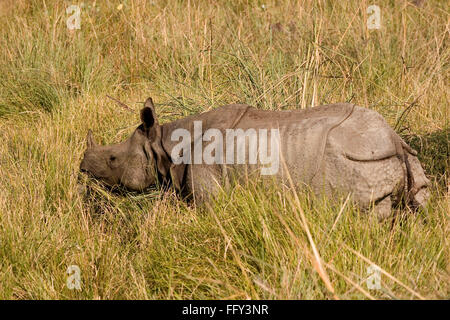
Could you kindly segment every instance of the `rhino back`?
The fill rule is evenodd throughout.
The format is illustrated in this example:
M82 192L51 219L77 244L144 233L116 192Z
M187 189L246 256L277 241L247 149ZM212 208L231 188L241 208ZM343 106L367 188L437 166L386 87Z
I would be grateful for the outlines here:
M246 105L230 105L193 117L183 119L167 126L165 131L168 136L172 130L182 127L192 132L192 121L202 121L204 131L211 128L219 129L225 136L227 129L253 130L259 134L259 129L278 129L280 138L280 159L279 170L274 176L283 181L286 176L284 168L288 170L295 183L302 185L309 185L316 191L332 192L338 189L347 192L354 192L356 200L365 205L370 201L381 198L401 187L404 179L402 164L396 157L396 147L392 137L394 132L380 115L374 111L349 104L334 104L303 110L281 111L259 110ZM226 184L227 171L233 172L246 178L248 172L257 172L261 164L251 165L247 164L229 164L225 165L213 164L188 165L188 173L186 181L192 192L196 188L201 191L200 197L214 189L214 185ZM165 143L169 150L172 145L170 141ZM202 142L203 148L210 142ZM246 161L249 158L247 148ZM223 154L227 153L224 145Z

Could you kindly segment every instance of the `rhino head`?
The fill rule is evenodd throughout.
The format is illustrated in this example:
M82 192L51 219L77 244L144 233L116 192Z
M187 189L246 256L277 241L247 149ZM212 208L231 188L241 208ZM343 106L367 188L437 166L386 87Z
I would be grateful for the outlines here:
M80 166L80 171L85 173L103 182L109 186L121 186L134 191L140 191L152 185L156 184L161 177L166 177L170 166L170 162L168 157L161 144L161 128L157 120L152 99L148 98L145 103L143 108L140 113L142 123L127 140L121 143L109 145L98 145L94 140L91 129L87 136L87 148Z

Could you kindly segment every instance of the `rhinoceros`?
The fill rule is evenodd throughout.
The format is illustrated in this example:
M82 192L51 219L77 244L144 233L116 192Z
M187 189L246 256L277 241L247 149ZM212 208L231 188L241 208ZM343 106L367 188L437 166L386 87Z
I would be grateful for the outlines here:
M315 193L333 197L337 194L349 194L358 206L365 211L373 206L375 214L381 219L388 217L393 206L405 202L414 208L425 205L429 195L427 178L414 150L404 142L376 111L347 103L339 103L298 110L276 111L260 110L245 104L232 104L163 124L159 124L152 99L148 97L140 114L142 122L127 140L121 143L103 146L95 143L90 129L87 136L87 147L79 169L110 186L121 186L131 190L142 191L157 184L175 188L179 194L198 203L208 201L221 187L229 185L231 179L247 179L254 176L275 180L283 184L289 177L296 187L307 187Z

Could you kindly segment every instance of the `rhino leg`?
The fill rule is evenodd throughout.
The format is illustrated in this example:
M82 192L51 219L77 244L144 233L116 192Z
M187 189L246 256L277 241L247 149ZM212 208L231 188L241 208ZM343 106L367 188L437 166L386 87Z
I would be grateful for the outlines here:
M374 210L375 213L379 221L386 219L391 215L392 204L392 200L390 195L375 203Z
M425 175L424 171L417 157L409 152L405 152L405 161L407 169L408 179L408 200L411 205L416 208L419 207L424 207L430 195L428 189L430 182Z
M404 191L406 202L414 208L424 207L429 197L428 187L430 182L425 175L424 171L417 157L417 152L414 150L407 144L393 131L392 131L397 151L397 158L401 161L404 168L404 174L405 178Z
M213 199L217 194L222 186L222 178L219 171L217 170L218 168L214 166L209 166L201 164L199 165L192 164L187 167L186 178L186 192L194 201L195 205L200 205Z

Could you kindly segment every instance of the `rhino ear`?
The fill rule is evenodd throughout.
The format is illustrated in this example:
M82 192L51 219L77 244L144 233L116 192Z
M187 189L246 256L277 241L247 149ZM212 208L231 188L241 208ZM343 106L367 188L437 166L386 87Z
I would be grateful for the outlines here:
M96 143L93 137L93 135L92 130L89 129L86 139L87 148L89 149L95 147L96 145Z
M140 114L143 125L147 135L151 141L151 146L156 156L156 162L158 170L165 178L168 174L170 163L168 157L161 144L161 128L158 123L152 98L150 96L144 104L144 108L142 109Z
M159 123L157 122L155 110L152 98L150 97L149 97L144 104L144 108L141 110L140 114L141 120L143 124L145 129L149 129L152 128L155 123Z
M158 171L165 177L167 177L169 172L169 168L171 163L166 153L161 144L161 143L160 131L159 133L156 138L151 144L151 146L156 156L156 162ZM156 128L158 129L160 130L160 128Z

